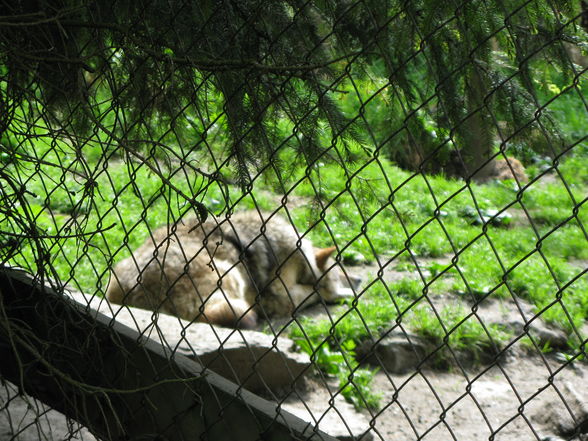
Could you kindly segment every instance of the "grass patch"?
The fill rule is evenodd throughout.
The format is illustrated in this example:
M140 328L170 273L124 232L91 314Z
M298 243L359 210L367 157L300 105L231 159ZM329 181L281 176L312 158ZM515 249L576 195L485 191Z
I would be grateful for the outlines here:
M465 352L475 360L488 359L489 354L497 354L502 346L513 336L497 324L484 325L473 315L471 311L461 306L452 306L444 307L439 311L433 311L430 306L419 306L411 310L408 320L410 329L432 341L435 346L445 349L436 354L435 365L445 366L452 357L451 351Z
M338 378L342 394L358 407L379 408L380 395L371 389L371 383L376 370L363 368L359 368L355 356L356 345L370 337L377 337L389 327L392 319L400 316L400 312L406 310L410 303L408 299L396 295L396 288L404 285L404 291L417 295L418 283L403 282L398 285L388 286L381 281L377 281L362 293L361 297L337 309L331 319L316 320L303 317L290 330L289 334L299 349L308 354L317 367L327 374Z

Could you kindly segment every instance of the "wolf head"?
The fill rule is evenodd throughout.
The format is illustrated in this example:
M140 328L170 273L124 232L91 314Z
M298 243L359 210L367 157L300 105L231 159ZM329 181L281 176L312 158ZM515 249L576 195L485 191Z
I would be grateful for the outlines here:
M319 274L317 274L318 281L319 293L327 302L331 302L354 296L353 290L359 287L362 278L352 276L348 274L331 258L332 254L336 251L336 246L332 247L314 250L314 254Z

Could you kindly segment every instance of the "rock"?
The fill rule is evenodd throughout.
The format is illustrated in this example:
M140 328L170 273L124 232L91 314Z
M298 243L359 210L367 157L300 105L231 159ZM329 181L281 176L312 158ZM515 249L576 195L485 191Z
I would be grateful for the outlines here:
M427 354L431 352L431 344L425 340L417 336L397 332L391 334L374 344L373 342L365 342L356 348L356 354L359 361L382 367L389 373L400 374L413 370L424 360Z
M539 320L535 320L531 325L528 333L537 340L538 345L541 347L547 346L553 349L565 350L569 348L567 335L563 330L550 327L550 326Z
M546 422L552 426L554 431L559 435L569 439L585 440L588 439L588 404L586 397L582 397L571 383L566 383L560 389L561 395L566 404L563 403L561 398L548 403L543 413L544 413Z
M190 357L216 372L256 393L267 393L268 389L274 395L282 390L289 393L296 379L302 379L310 369L311 364L308 356L289 350L293 345L292 341L283 337L276 338L261 332L229 329L202 323L190 323L175 317L135 308L111 304L103 298L86 296L80 293L67 293L76 301L110 317L115 317L117 321L142 332L146 336L161 342L164 346ZM339 395L334 398L334 404L330 406L332 396L325 387L314 387L302 401L297 394L288 394L286 401L279 407L296 415L309 423L308 431L315 427L341 440L352 440L371 441L373 437L368 418L357 411Z
M194 323L189 326L185 333L185 337L178 341L178 349L185 355L192 358L219 374L237 383L254 392L275 394L284 389L289 390L295 382L301 380L302 376L310 371L311 362L307 355L291 351L293 345L292 341L284 337L277 339L270 335L255 331L236 331L228 328L212 327L208 324Z
M167 348L193 359L208 368L253 392L275 394L284 389L288 390L310 370L311 363L307 355L292 351L293 342L285 337L275 337L261 332L218 327L203 323L191 323L172 316L135 308L111 304L106 299L95 296L87 296L78 292L69 292L68 295L76 301L116 320L163 344Z
M513 299L487 299L479 304L477 313L485 325L497 324L506 328L517 335L523 334L526 323L529 323L527 332L541 348L547 346L552 349L560 350L564 350L568 348L568 336L563 330L555 328L545 323L540 317L533 319L536 313L533 305L520 298L516 297Z

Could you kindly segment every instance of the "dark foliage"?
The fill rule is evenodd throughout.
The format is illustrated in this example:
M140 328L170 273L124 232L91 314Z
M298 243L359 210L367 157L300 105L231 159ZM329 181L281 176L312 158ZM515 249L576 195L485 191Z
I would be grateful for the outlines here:
M153 1L132 2L47 0L4 2L0 31L2 131L9 129L15 107L27 101L27 111L68 133L103 131L126 149L143 140L157 137L163 126L174 130L189 106L200 121L190 137L203 141L219 114L211 109L222 96L221 107L232 139L227 147L243 183L247 183L249 168L275 158L276 145L289 144L311 161L321 155L320 122L325 122L331 138L360 141L384 149L403 165L434 170L433 160L448 160L447 148L454 142L474 169L488 156L500 122L509 127L500 135L503 141L535 129L550 137L555 128L546 112L541 119L532 114L538 106L534 89L534 64L542 58L563 66L569 63L563 42L574 42L582 12L572 1L549 2L463 1L338 0L303 2L296 0ZM380 123L365 120L360 114L348 121L336 104L339 85L375 71L392 89ZM448 143L432 142L423 119L431 119L448 134ZM286 117L292 122L294 135L284 141L275 133L275 120ZM121 115L115 125L104 127L100 104L106 101Z

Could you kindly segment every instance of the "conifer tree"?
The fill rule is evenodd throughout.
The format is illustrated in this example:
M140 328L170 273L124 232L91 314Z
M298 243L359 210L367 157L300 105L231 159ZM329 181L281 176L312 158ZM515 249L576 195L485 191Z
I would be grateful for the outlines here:
M102 120L105 103L125 115L112 129L119 139L131 142L157 132L157 127L176 125L181 110L189 107L197 121L192 136L205 137L221 107L230 139L226 146L243 179L251 166L275 159L276 144L286 143L312 161L327 147L320 141L321 133L344 142L354 140L386 153L404 166L435 169L434 161L448 161L447 146L460 152L470 169L476 169L489 156L499 130L501 140L528 135L533 129L550 138L557 129L546 111L537 116L536 80L546 62L558 66L573 77L577 72L568 55L569 46L586 44L580 2L568 0L553 1L459 0L318 0L307 2L296 0L149 1L123 2L75 0L37 0L5 3L0 31L2 131L10 130L14 109L26 102L27 112L40 113L45 122L72 134L95 130ZM340 94L352 91L354 81L378 75L389 91L377 122L358 115L345 114L337 103ZM296 134L293 141L284 141L276 131L276 121L288 119ZM432 140L431 133L441 133L448 141Z

